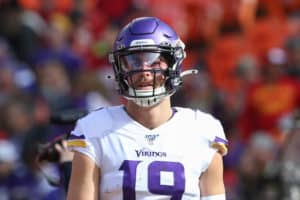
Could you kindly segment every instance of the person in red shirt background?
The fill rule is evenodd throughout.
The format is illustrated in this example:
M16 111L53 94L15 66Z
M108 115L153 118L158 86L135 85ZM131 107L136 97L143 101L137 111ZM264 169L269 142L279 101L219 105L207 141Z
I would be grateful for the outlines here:
M284 74L286 55L282 49L276 48L272 48L266 56L266 60L265 65L261 67L261 80L250 87L245 100L245 104L239 125L242 137L244 141L248 141L255 132L259 131L263 131L272 136L276 142L281 143L284 141L284 132L288 122L292 119L293 113L299 108L300 102L300 91L299 82L291 77Z

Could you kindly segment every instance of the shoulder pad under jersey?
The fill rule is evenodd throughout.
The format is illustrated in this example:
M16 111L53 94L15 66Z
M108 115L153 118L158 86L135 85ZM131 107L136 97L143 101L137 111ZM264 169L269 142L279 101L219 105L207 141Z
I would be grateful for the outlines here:
M108 108L102 108L95 111L90 112L89 114L82 118L77 121L75 128L71 133L69 137L67 142L69 147L86 147L87 143L86 144L86 140L93 138L100 137L102 137L109 132L112 128L113 124L113 120L111 115L109 112Z
M91 138L94 137L99 137L103 136L106 132L112 128L113 124L113 120L108 108L104 108L97 110L90 113L86 116L82 118L78 121L78 123L81 127L84 134L86 134L86 136Z
M221 122L210 114L202 112L203 111L197 110L196 113L196 118L197 122L199 119L200 126L205 126L206 133L205 136L208 141L209 142L211 147L217 149L220 154L224 156L225 155L227 154L228 150L227 148L228 142L225 135Z

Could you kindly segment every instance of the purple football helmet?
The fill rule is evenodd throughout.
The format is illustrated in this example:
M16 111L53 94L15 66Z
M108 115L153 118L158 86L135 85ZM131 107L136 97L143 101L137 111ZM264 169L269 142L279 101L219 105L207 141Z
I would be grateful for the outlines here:
M109 60L113 67L115 75L115 80L117 81L119 93L128 99L133 101L137 104L144 107L150 107L160 102L164 97L171 96L182 83L181 70L181 63L185 57L184 44L172 28L165 23L158 19L153 17L143 17L135 19L123 28L118 35L113 46L113 51L109 56ZM146 90L138 89L128 83L134 74L143 72L150 71L154 77L152 89ZM151 66L156 66L157 59L163 59L167 64L167 68L157 67L153 67L150 69L141 69L142 62L150 63ZM155 83L157 74L161 74L165 79L163 85L157 87Z

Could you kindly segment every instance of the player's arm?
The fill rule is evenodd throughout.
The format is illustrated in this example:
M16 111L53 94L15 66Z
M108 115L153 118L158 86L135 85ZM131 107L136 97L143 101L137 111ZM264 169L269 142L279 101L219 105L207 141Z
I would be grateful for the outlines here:
M95 162L87 156L81 153L77 152L74 153L74 158L72 162L72 169L67 198L67 200L97 200L99 199L98 194L100 170L97 166Z
M213 157L212 161L207 169L201 176L199 182L199 186L201 193L201 200L225 200L225 188L223 180L223 164L222 155L219 153L215 153L214 157Z

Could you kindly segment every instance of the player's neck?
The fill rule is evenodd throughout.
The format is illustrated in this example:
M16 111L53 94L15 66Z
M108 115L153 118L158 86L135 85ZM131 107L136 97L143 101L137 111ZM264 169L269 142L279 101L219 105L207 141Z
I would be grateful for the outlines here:
M128 114L129 115L135 120L144 126L150 129L153 129L163 124L169 120L171 118L172 114L172 110L171 106L170 99L167 98L161 102L157 105L149 108L141 107L132 102L128 102L126 106L126 110Z

